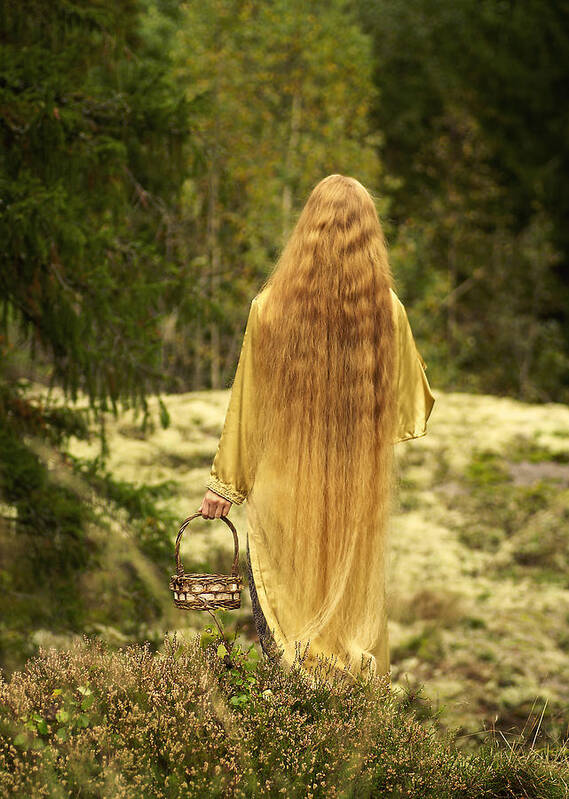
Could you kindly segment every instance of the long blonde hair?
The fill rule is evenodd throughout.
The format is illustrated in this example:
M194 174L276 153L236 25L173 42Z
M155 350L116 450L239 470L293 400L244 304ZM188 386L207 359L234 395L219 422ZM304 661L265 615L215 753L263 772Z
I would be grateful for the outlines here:
M375 646L384 611L384 550L393 478L392 451L396 411L395 392L395 326L390 293L393 283L384 235L373 200L367 190L354 178L333 174L318 183L313 190L276 265L263 287L267 291L258 322L258 336L254 356L258 386L255 434L260 453L292 488L288 502L278 510L280 536L269 544L288 597L298 610L297 640L316 637L333 621L334 629L342 631L338 645L353 666L351 652Z

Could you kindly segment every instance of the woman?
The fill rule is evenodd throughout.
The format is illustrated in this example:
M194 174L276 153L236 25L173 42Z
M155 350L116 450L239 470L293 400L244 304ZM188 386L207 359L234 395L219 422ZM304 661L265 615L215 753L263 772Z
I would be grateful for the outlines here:
M307 674L323 658L353 677L364 667L380 675L390 673L385 586L385 545L393 484L393 443L424 435L434 401L404 308L395 293L383 231L371 196L356 179L332 174L315 186L273 271L251 305L224 426L200 510L206 519L227 515L232 503L247 503L247 554L251 595L257 628L266 654L282 654L281 664L290 667L301 653Z

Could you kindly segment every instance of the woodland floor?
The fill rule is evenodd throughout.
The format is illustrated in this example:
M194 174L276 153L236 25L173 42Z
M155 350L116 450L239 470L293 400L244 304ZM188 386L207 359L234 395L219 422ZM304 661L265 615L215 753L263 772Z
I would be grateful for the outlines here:
M458 730L465 747L476 745L492 725L511 741L522 733L531 739L539 722L539 742L567 737L567 698L569 686L569 408L560 404L528 405L505 397L435 392L436 402L424 437L396 445L399 489L391 527L388 582L390 643L393 685L422 689L423 700L440 710L440 725ZM164 397L172 421L166 430L158 424L144 434L129 412L108 421L110 455L107 466L113 477L142 486L174 481L163 504L179 520L198 510L220 434L229 397L229 391L204 391ZM102 603L114 601L113 562L131 556L163 610L158 629L147 629L154 637L175 629L188 638L208 621L202 613L182 613L171 607L166 573L161 577L130 544L123 520L112 519L116 534L109 539L104 567L84 588ZM191 562L222 568L230 562L231 538L220 523L197 518L181 550ZM242 608L228 615L242 640L255 637L248 592L244 590ZM246 505L231 508L244 557L246 537ZM81 458L95 458L99 444L72 441L69 452ZM112 640L127 639L116 625L100 623L96 632ZM34 633L37 643L65 643L44 630Z

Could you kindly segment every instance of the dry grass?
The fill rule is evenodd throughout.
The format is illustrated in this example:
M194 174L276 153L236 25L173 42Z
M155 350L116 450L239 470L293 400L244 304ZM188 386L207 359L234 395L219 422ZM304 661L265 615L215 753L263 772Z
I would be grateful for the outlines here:
M246 651L234 646L229 667L218 653L218 641L204 633L187 643L167 636L161 653L152 653L148 647L133 646L113 651L99 640L79 639L68 650L44 649L8 682L0 681L0 788L2 796L26 799L41 797L76 797L114 799L189 799L193 797L332 797L430 797L434 799L499 797L554 798L566 796L567 765L559 762L560 755L487 746L471 756L457 751L451 740L437 736L431 723L417 720L410 697L394 694L384 680L372 677L350 685L329 676L324 662L315 685L310 686L296 669L286 673L275 663L258 662Z

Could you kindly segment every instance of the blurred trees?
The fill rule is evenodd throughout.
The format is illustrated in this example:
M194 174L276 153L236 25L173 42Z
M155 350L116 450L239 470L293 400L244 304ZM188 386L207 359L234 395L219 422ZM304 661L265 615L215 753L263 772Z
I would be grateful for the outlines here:
M249 301L266 275L312 186L330 171L354 174L375 193L387 232L398 290L406 303L435 385L512 394L528 400L567 399L569 382L567 138L565 106L558 101L567 67L568 11L566 4L509 4L498 0L345 2L218 0L180 4L170 0L122 0L118 3L27 0L20 5L5 3L2 72L2 298L5 335L18 325L44 360L47 372L73 395L81 388L96 402L143 401L146 389L181 390L229 386L235 366ZM22 350L14 336L4 350Z
M569 400L569 219L567 109L561 99L569 68L569 3L511 3L500 0L441 0L384 0L380 3L358 3L362 22L373 35L378 96L372 117L385 138L381 151L386 168L399 182L391 193L394 260L426 360L433 366L434 381L452 388L507 393L529 401Z
M187 388L190 374L193 388L223 388L232 381L249 301L270 269L309 192L319 179L332 171L358 175L369 186L379 185L380 165L368 118L373 96L371 42L340 0L307 4L298 0L276 0L267 4L233 0L208 0L184 5L184 17L175 41L176 79L186 85L187 99L197 110L193 120L191 155L183 196L198 274L199 292L210 317L207 325L193 324L182 303L176 312L178 340L170 352L170 367L179 377L178 385Z

